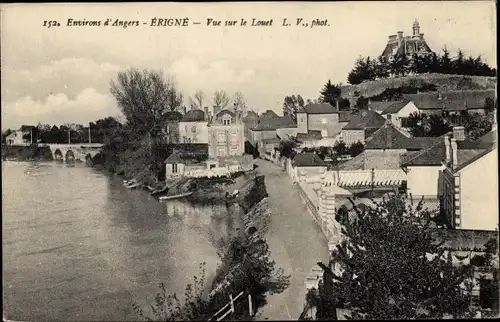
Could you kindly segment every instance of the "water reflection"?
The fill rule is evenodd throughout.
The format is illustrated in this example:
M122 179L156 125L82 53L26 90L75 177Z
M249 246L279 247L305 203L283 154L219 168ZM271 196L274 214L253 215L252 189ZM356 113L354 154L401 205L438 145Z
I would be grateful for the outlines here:
M225 205L194 205L184 200L172 200L161 204L142 191L125 189L120 179L86 167L80 163L10 163L2 165L4 295L5 317L12 320L136 320L137 316L132 312L132 302L144 305L151 303L159 282L165 282L169 291L183 293L186 284L192 282L192 276L198 274L198 263L207 262L207 275L213 274L219 261L216 251L217 242L232 233L237 226L233 213L228 211Z

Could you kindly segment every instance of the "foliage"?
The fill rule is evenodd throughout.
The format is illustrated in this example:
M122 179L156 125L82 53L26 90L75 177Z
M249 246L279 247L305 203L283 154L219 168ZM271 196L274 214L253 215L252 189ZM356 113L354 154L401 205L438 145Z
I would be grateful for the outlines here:
M149 321L201 321L210 318L209 302L205 299L203 295L205 284L205 262L200 265L201 272L200 277L194 276L194 283L186 286L183 304L175 293L167 293L166 286L162 283L159 285L160 291L155 297L155 301L151 308L153 317L148 316L138 304L133 304L134 309L141 319Z
M354 157L360 154L364 151L364 145L360 142L359 141L350 145L349 149L351 157Z
M304 107L304 99L299 95L296 96L294 95L290 96L286 96L284 99L283 108L283 115L287 115L291 117L296 123L297 120L297 115L296 117L297 112L299 109Z
M226 91L222 90L219 90L214 93L213 100L214 105L223 109L227 108L230 102L230 99Z
M465 129L466 138L470 140L475 140L492 130L492 120L491 115L485 115L478 113L465 113L449 115L441 115L437 114L431 115L427 115L424 113L411 113L408 119L408 125L411 135L417 137L435 137L443 135L451 131L454 126L463 126Z
M191 108L199 109L203 109L204 105L205 95L199 88L194 94L194 97L189 99L190 101Z
M2 144L6 144L6 137L12 133L14 132L14 131L10 129L6 129L5 131L2 131L1 136L1 142Z
M298 147L302 143L294 137L291 137L285 140L281 140L279 144L278 149L279 152L281 157L289 158L293 158L296 155Z
M427 56L421 56L414 54L411 59L404 55L398 55L391 61L387 61L384 57L380 57L376 60L361 57L357 59L353 68L348 75L348 82L353 85L368 81L397 76L404 76L410 73L418 74L431 73L449 74L479 76L496 76L496 69L490 67L482 61L480 56L474 58L471 56L465 59L465 55L460 49L455 58L451 58L448 50L444 48L441 55L434 53Z
M341 84L337 85L332 84L330 80L328 80L324 87L320 92L320 96L319 101L325 103L331 103L333 106L340 97L341 93L341 89L340 85Z
M238 112L245 113L247 109L246 102L245 98L242 92L236 92L233 100L235 112Z
M237 236L224 246L222 261L213 284L213 291L211 301L212 307L219 308L226 304L229 294L237 294L242 291L251 295L254 314L267 303L267 294L281 293L288 287L290 276L284 275L282 270L276 269L276 263L271 260L269 248L264 238L257 231L250 235ZM248 305L235 306L236 313L230 318L235 319L249 319Z
M469 265L455 267L452 262L452 255L441 247L444 241L436 241L431 226L431 219L434 214L424 209L421 201L416 205L402 196L393 195L389 199L385 199L372 208L367 207L361 210L353 204L354 217L344 214L340 220L343 226L342 231L346 239L332 252L332 259L329 265L322 265L334 282L320 294L320 300L332 303L335 307L348 309L351 313L351 319L407 319L442 318L450 315L457 318L475 316L475 310L470 306L473 274L473 267Z
M337 154L342 155L349 153L347 145L343 142L339 141L338 142L337 141L333 147L333 149Z

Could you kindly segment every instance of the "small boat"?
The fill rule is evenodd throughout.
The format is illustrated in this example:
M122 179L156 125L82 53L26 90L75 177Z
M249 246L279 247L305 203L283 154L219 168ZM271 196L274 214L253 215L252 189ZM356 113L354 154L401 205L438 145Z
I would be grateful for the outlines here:
M165 196L161 196L157 199L159 199L159 201L164 201L169 200L183 198L192 195L192 192L188 192L184 193L175 195Z
M168 191L169 188L166 184L163 188L157 189L152 191L151 194L152 195L157 195L164 192Z

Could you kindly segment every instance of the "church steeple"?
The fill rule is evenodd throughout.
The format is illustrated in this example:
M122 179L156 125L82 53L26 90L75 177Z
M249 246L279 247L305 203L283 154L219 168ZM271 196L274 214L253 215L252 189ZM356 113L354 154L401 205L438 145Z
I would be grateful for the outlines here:
M420 35L420 30L419 30L420 28L419 23L417 19L415 19L413 25L413 36L417 36Z

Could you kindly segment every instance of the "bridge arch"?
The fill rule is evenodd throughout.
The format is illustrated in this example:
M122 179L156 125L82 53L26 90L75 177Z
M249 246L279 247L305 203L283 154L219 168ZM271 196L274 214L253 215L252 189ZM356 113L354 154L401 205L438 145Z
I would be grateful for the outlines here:
M56 149L53 154L54 160L61 161L65 158L64 157L62 151L60 149Z
M75 161L75 156L74 152L70 149L66 151L65 160L68 161Z

